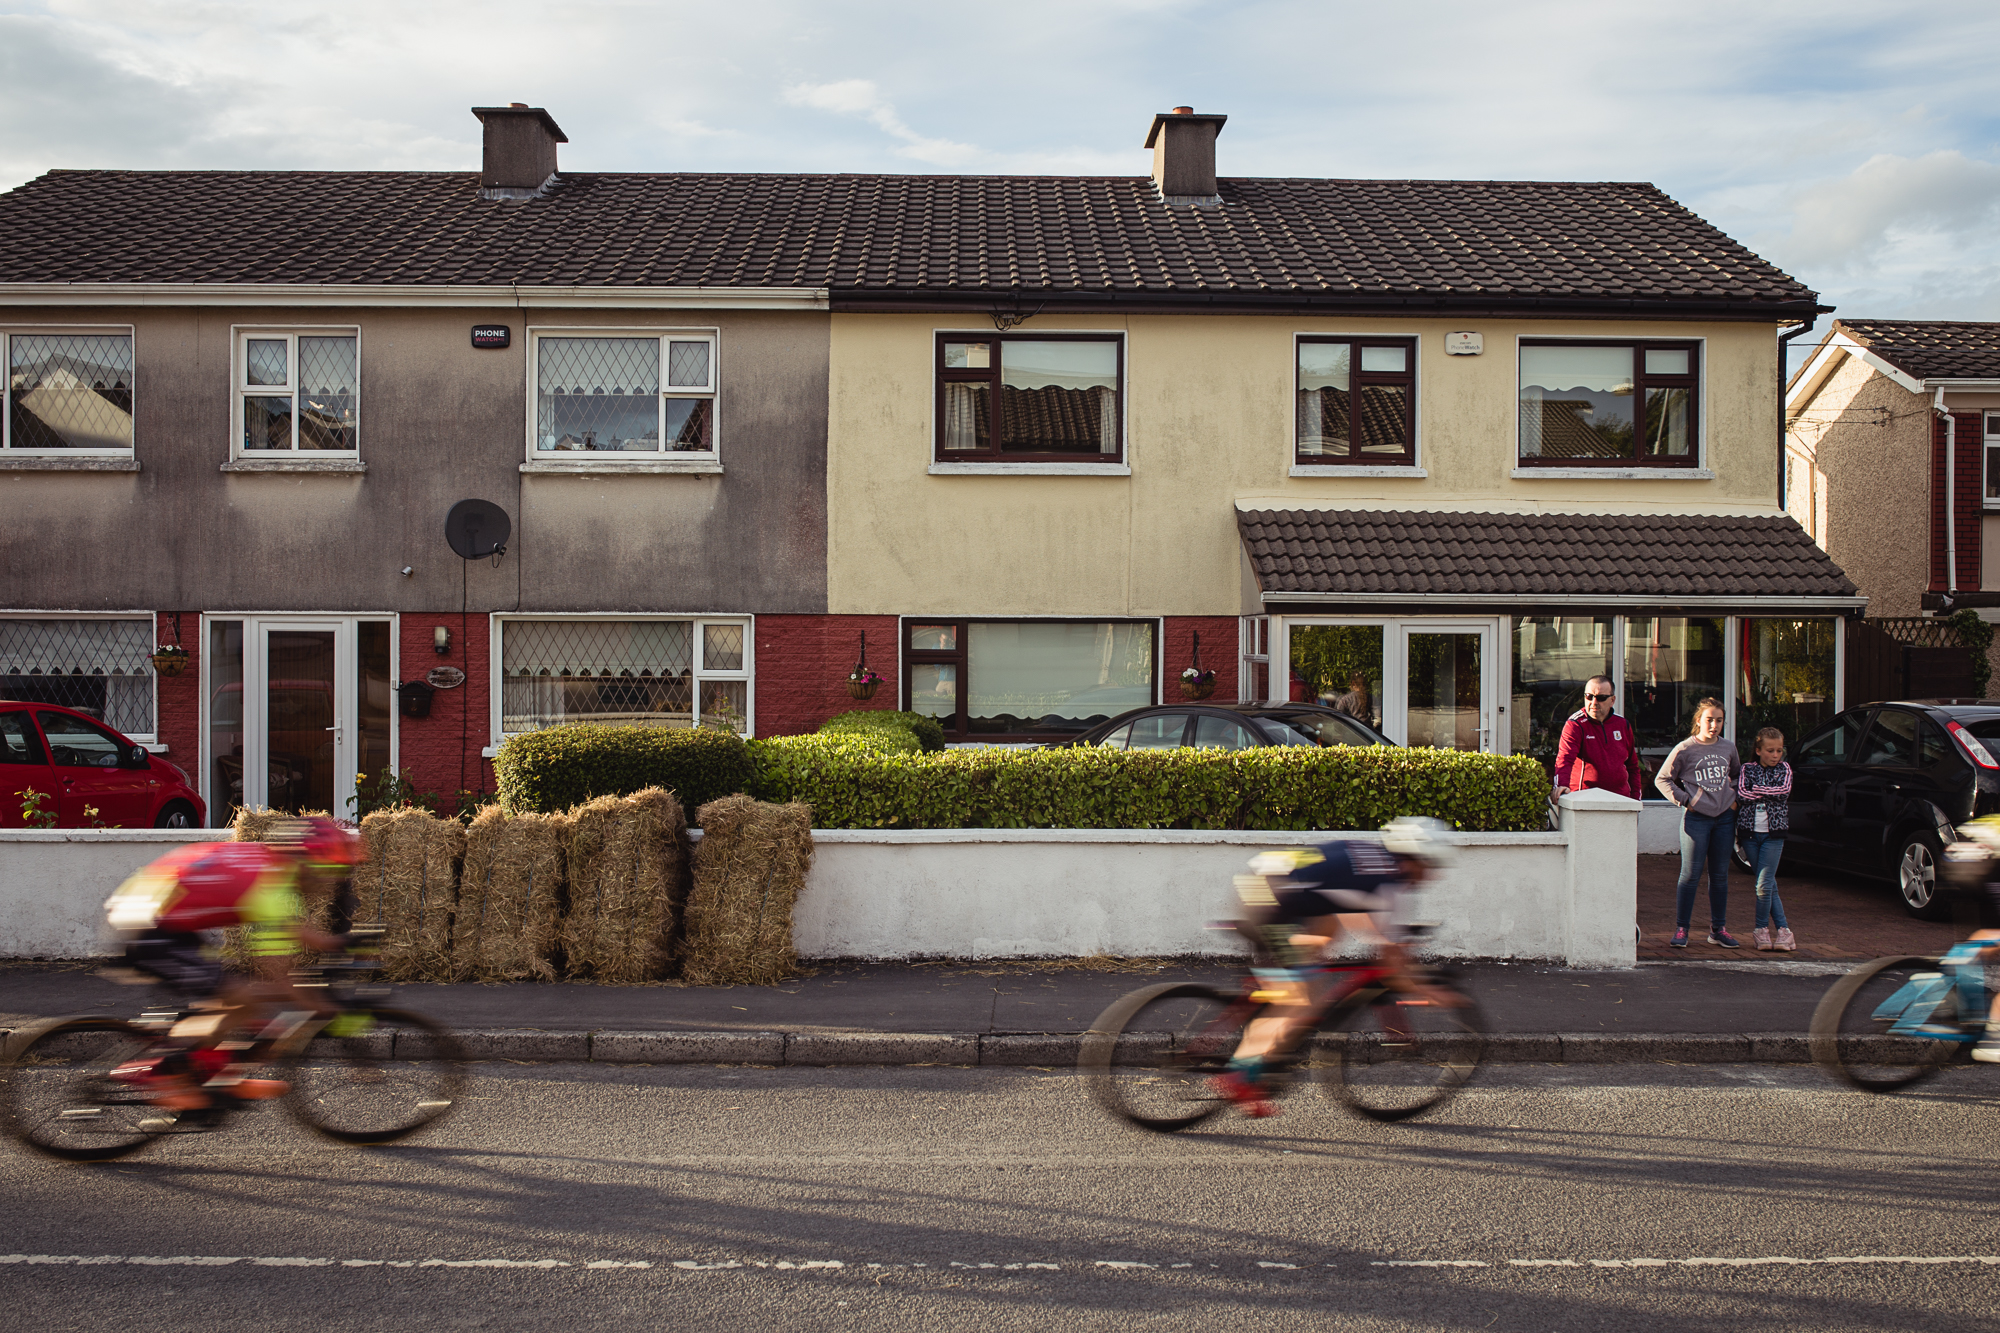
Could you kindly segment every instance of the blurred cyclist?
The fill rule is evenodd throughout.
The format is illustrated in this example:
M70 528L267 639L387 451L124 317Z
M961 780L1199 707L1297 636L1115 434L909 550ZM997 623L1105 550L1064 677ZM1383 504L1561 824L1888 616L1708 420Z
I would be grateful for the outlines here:
M1346 932L1373 946L1392 990L1430 993L1430 988L1410 974L1408 949L1389 936L1399 896L1453 861L1457 838L1449 826L1433 818L1405 817L1390 821L1376 838L1348 839L1260 854L1249 862L1253 874L1236 876L1236 885L1247 909L1242 925L1254 942L1253 970L1260 998L1281 1012L1251 1021L1226 1071L1215 1080L1216 1087L1252 1119L1277 1114L1262 1082L1268 1057L1288 1050L1318 1019L1308 991L1306 967ZM1436 995L1437 1003L1456 1004L1454 997Z
M1994 876L2000 869L2000 816L1989 815L1969 822L1959 828L1961 836L1984 850L1988 857L1977 887L1978 928L1967 937L1973 941L1993 941L1994 945L1978 955L1987 965L1989 990L1994 990L1983 1035L1970 1052L1973 1060L1988 1063L2000 1063L2000 988L1992 987L1995 960L2000 958L2000 882ZM1952 860L1951 849L1947 849L1947 867Z
M130 877L105 904L109 923L124 939L127 964L164 984L200 1013L176 1023L165 1046L114 1072L114 1077L144 1087L151 1101L169 1111L195 1111L215 1106L218 1096L250 1101L281 1096L290 1089L283 1080L252 1077L257 1039L242 1031L261 1008L284 1006L276 1023L334 1011L324 1000L302 994L288 978L301 948L330 953L346 947L346 936L316 930L306 919L310 906L332 900L335 930L344 931L351 925L353 899L346 880L361 857L361 840L321 817L284 819L273 825L263 841L198 844L181 847ZM241 926L255 972L248 976L226 972L201 932Z

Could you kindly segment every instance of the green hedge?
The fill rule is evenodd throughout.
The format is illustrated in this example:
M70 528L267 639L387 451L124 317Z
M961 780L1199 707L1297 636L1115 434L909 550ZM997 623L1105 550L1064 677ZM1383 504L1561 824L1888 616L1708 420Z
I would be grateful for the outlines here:
M675 793L690 818L700 804L747 789L755 773L746 741L731 733L707 728L686 729L570 724L513 736L502 743L494 761L501 804L516 812L560 812L600 795L625 795L657 785Z
M819 727L819 734L896 732L911 735L919 748L926 752L942 752L945 747L944 731L937 719L923 714L880 710L859 710L835 715Z
M755 742L756 794L766 800L808 802L817 828L1031 827L1361 830L1378 828L1397 815L1431 815L1470 831L1538 830L1546 826L1550 782L1535 759L1398 747L1281 747L1235 752L1207 749L1117 751L1091 747L1047 749L986 748L919 754L872 743L874 739L836 733Z

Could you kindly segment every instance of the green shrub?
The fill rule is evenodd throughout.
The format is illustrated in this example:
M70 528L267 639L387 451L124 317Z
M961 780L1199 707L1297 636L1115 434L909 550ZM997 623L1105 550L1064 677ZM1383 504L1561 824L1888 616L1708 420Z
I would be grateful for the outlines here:
M851 732L906 731L914 737L920 749L926 752L942 752L946 746L941 723L935 718L920 713L879 710L856 710L830 717L819 729L820 735Z
M1092 747L1041 749L986 748L915 754L874 744L874 737L837 734L778 738L756 743L757 795L770 801L803 801L813 806L815 828L1031 827L1361 830L1378 828L1396 815L1431 815L1473 831L1536 830L1546 826L1549 778L1534 758L1393 747L1281 747L1235 752L1206 749L1118 751Z
M655 786L673 791L688 812L715 798L746 790L754 778L748 746L740 736L716 730L568 724L508 737L494 760L500 801L511 812L562 812L598 796L623 796Z

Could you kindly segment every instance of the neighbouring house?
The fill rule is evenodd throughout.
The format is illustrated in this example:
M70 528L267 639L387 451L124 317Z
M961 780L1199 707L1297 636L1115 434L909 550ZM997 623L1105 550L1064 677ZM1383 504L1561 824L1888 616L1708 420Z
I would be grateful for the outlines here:
M91 707L195 773L219 822L235 803L341 807L356 778L395 766L429 789L486 786L490 752L508 734L576 718L795 732L853 704L845 677L862 655L887 681L865 705L931 712L957 743L1033 743L1178 692L1183 668L1214 670L1218 697L1339 696L1405 743L1545 754L1590 674L1611 675L1652 759L1678 739L1698 698L1722 697L1734 728L1771 714L1805 726L1840 706L1840 627L1865 599L1779 503L1779 341L1823 311L1814 294L1646 184L1249 179L1216 174L1221 117L1180 108L1151 120L1152 174L1108 178L561 172L562 130L544 109L479 107L486 147L480 172L53 172L0 197L0 353L10 367L0 455L13 503L0 543L0 689ZM489 500L510 517L505 553L462 561L444 545L444 515L461 499ZM157 680L145 656L161 640L188 648L186 674Z
M1889 675L1907 694L1928 695L1963 691L1955 655L1937 646L1952 641L1946 627L1917 624L1917 618L1974 608L1984 620L2000 621L2000 322L1836 319L1824 340L1792 378L1787 390L1786 508L1869 597L1869 613L1894 627L1917 661ZM1994 644L1990 661L2000 667L2000 643Z

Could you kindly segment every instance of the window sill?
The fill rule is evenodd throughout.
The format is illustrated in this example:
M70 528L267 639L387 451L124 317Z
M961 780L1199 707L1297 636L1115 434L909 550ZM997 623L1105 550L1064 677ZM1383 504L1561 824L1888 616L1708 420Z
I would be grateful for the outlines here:
M1632 468L1516 467L1511 472L1512 479L1583 479L1590 480L1703 481L1714 480L1716 475L1711 469L1697 468L1636 467Z
M932 462L928 468L929 475L1025 475L1108 476L1119 477L1131 475L1130 465L1121 463L1092 463L1030 462L1018 463L992 462Z
M25 471L74 471L137 472L142 469L136 457L67 457L44 455L32 455L14 456L0 455L0 470Z
M1414 465L1348 465L1326 464L1293 464L1288 475L1295 477L1407 478L1423 479L1428 477L1427 469Z
M587 461L534 460L520 464L519 471L526 474L559 475L605 475L621 473L722 475L725 468L715 459L615 459L604 458Z
M226 473L248 473L267 472L357 474L365 473L367 469L365 462L350 458L237 458L222 464L219 470Z

